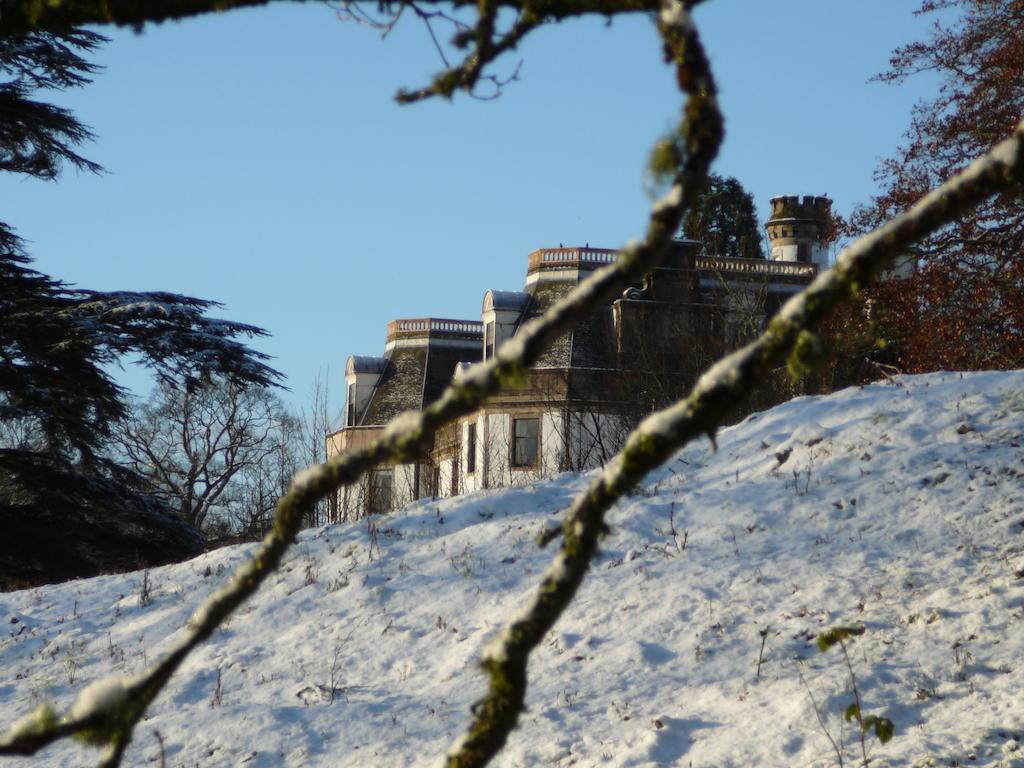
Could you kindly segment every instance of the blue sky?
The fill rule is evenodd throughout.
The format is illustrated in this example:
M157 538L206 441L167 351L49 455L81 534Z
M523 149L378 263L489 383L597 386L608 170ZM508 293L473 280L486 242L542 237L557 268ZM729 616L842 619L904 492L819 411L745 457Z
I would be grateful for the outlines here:
M318 370L330 371L335 405L341 409L343 363L348 354L381 354L388 319L423 316L476 318L486 289L520 289L528 251L561 243L615 247L643 232L650 199L642 172L650 146L676 119L682 103L648 18L575 20L538 32L498 68L509 73L521 59L520 79L494 101L456 100L398 107L391 97L400 86L420 86L440 66L425 30L410 17L383 41L375 31L340 21L326 4L283 4L147 28L143 34L103 29L113 39L94 58L106 68L87 88L60 96L99 137L84 153L108 169L100 176L69 172L56 183L0 177L3 217L27 240L38 269L88 288L173 291L224 301L222 316L263 326L274 335L258 344L288 377L290 402L303 404ZM895 46L925 36L930 20L912 17L918 0L715 0L696 13L720 84L728 135L715 170L738 178L754 195L763 217L773 194L829 194L841 213L873 194L872 170L898 143L914 101L935 86L926 79L897 88L869 82ZM127 384L143 390L145 379L126 373Z

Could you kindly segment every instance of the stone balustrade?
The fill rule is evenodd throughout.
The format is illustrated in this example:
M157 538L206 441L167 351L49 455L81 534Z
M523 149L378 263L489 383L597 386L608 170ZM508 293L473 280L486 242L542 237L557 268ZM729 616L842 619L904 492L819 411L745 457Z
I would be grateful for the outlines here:
M699 269L725 274L763 275L767 277L798 278L803 279L816 277L818 270L818 265L812 263L733 258L708 256L698 256L695 260L695 266Z
M387 326L387 339L391 340L400 336L421 336L431 334L442 334L478 337L482 339L483 325L481 321L448 319L440 318L414 318L410 319L400 319L389 322Z
M545 268L577 267L581 265L602 265L614 262L618 254L618 250L586 247L561 247L555 248L538 249L530 253L528 259L528 271Z

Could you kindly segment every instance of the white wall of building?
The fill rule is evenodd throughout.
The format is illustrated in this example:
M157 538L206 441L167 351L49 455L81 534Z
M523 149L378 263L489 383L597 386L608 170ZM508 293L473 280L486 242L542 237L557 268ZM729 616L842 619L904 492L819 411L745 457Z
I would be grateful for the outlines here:
M487 487L501 487L512 484L512 478L510 468L510 439L511 421L508 414L487 414L482 418L483 426L483 443L481 447L483 454L483 461Z
M370 490L374 470L360 477L357 483L338 490L338 521L354 520L366 516L369 506ZM384 468L391 470L391 510L398 509L417 499L416 487L417 471L415 463L406 463Z
M773 245L771 249L771 259L775 261L798 262L798 243L789 243L791 244ZM810 244L810 256L811 262L818 265L821 270L829 269L830 265L830 257L829 250L826 246L816 241Z
M459 424L459 454L453 458L441 460L436 467L425 464L418 471L415 462L391 466L392 478L391 509L398 509L423 496L436 479L435 496L445 498L453 495L453 474L457 474L458 482L456 493L463 494L482 489L530 484L555 475L566 469L578 470L599 467L619 450L625 431L621 418L609 414L586 412L565 413L561 409L510 413L479 413ZM539 439L537 464L528 468L511 466L513 418L537 418ZM340 490L338 509L340 521L358 519L367 513L373 473L360 479L359 484ZM472 422L477 430L475 471L468 472L468 430Z
M476 470L471 473L467 471L469 419L460 426L460 489L463 494L487 487L502 487L527 484L555 475L567 469L588 469L600 466L618 451L626 431L621 419L610 414L592 413L566 413L561 410L514 413L493 413L475 416L472 420L477 426L477 449ZM538 463L530 467L512 467L512 423L514 418L537 418L539 430Z
M562 471L565 467L564 460L567 448L567 436L565 430L565 420L563 411L549 411L541 414L540 418L541 436L539 470L543 477L549 477Z

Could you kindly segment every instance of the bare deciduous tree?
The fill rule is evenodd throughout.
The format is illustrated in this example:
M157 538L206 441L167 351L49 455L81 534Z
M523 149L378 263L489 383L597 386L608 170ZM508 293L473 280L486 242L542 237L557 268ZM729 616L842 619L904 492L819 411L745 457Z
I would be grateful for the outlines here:
M254 533L265 527L277 500L299 466L294 443L299 431L297 421L289 415L278 397L267 389L214 379L204 382L174 386L163 382L121 422L114 427L114 442L128 464L189 524L212 535L233 532Z
M540 317L529 321L488 360L472 367L423 411L401 414L374 440L299 474L279 503L270 535L230 583L211 597L167 649L167 655L137 677L103 682L102 695L93 690L63 718L43 706L0 737L0 754L32 754L57 739L81 733L109 748L103 765L118 765L139 721L180 665L275 571L315 503L384 463L414 460L443 426L474 411L505 382L520 380L555 338L660 264L686 211L696 206L724 132L714 79L690 11L699 0L573 0L554 0L538 5L517 0L483 0L472 7L478 15L475 26L457 36L467 56L423 88L401 94L403 102L475 89L482 82L496 82L488 67L536 28L585 13L618 14L655 11L666 58L674 67L687 103L677 129L656 146L651 166L666 183L667 193L654 205L642 240L623 247L616 262L597 271ZM788 362L793 371L813 370L824 356L817 330L824 320L914 243L961 217L996 193L1018 192L1024 180L1024 122L1005 141L902 214L844 250L834 266L782 307L758 338L710 367L686 396L643 420L608 466L572 501L561 528L544 537L547 544L559 538L562 543L535 591L486 650L480 665L488 679L488 692L473 706L471 722L445 757L450 768L486 765L503 747L525 706L529 655L543 641L582 585L606 527L605 512L648 473L693 439L713 434L774 369ZM108 21L132 24L257 3L253 0L172 2L168 0L42 3L20 0L0 17L0 34L18 33L36 26ZM397 2L380 6L381 13L432 8L434 3Z
M330 385L330 368L325 371L319 369L311 386L307 403L303 410L300 424L301 432L299 455L302 466L311 466L319 464L326 460L326 436L341 426L342 414L336 411L332 413ZM308 526L318 526L338 519L338 501L336 493L327 498L318 501L311 510L307 520Z

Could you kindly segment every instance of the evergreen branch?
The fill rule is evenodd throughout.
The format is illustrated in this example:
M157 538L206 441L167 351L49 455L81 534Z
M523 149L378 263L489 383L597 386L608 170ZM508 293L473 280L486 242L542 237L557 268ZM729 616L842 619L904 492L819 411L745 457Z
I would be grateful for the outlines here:
M0 0L0 36L8 36L42 28L58 30L93 24L111 24L142 29L146 23L158 23L236 9L268 5L271 0L148 0L144 3L137 0ZM658 10L658 0L542 0L532 4L524 0L495 0L494 7L526 10L527 5L536 8L539 16L554 20L561 20L581 15L596 14L611 16L623 13L653 12ZM443 5L458 8L477 7L477 0L415 0L420 5ZM384 8L406 4L393 0L381 4ZM702 0L691 0L689 7Z
M202 642L273 573L301 527L304 516L318 502L344 485L354 483L366 472L384 461L409 459L420 454L440 427L476 410L489 394L523 379L525 372L553 340L656 266L669 247L685 209L699 197L722 134L722 121L713 97L714 90L703 53L686 48L688 31L665 35L669 45L681 47L680 69L701 65L701 75L680 71L680 82L698 97L698 105L689 104L681 135L693 154L679 153L676 183L652 211L645 241L625 247L616 262L601 269L556 304L543 317L527 322L516 336L503 344L493 359L473 367L459 383L449 386L437 401L422 411L405 413L393 419L380 438L361 450L349 452L298 474L277 507L273 527L254 557L238 569L231 582L215 594L193 615L185 634L165 657L138 678L123 682L118 696L88 704L92 699L81 697L71 713L84 708L85 713L61 718L59 728L52 727L53 711L40 711L0 737L0 754L32 754L53 741L75 733L95 734L97 719L112 726L98 733L112 747L106 764L115 765L134 728L152 701L188 655ZM677 2L679 20L670 23L689 26L688 16Z
M490 393L523 379L528 368L557 336L660 263L686 209L698 199L723 132L709 66L687 10L694 3L666 0L659 25L668 55L676 63L679 85L690 97L678 135L658 146L655 166L662 171L675 170L672 188L652 211L645 240L622 249L617 262L602 269L503 344L494 358L476 366L426 409L397 416L373 444L299 473L277 507L273 528L253 558L239 568L231 582L212 596L196 613L170 653L138 678L103 680L86 689L68 716L60 719L43 707L0 736L0 754L32 754L56 740L76 733L92 743L110 746L103 765L117 766L136 724L187 656L274 572L314 504L384 461L404 461L419 455L440 427L476 410ZM475 707L477 717L448 757L448 766L484 766L503 745L523 706L528 654L568 606L585 575L605 527L604 512L647 473L696 436L714 434L733 407L747 398L767 372L788 358L793 369L817 364L821 345L811 330L916 241L957 218L987 197L1024 183L1024 122L1011 137L903 214L844 250L835 267L785 304L759 339L718 362L704 374L686 399L645 419L603 473L571 506L563 527L563 544L529 605L504 631L481 663L490 676L490 693ZM150 19L174 8L210 10L212 4L183 0L142 5L121 0L82 2L17 3L35 14L21 19L4 4L0 32L44 18L57 25L69 9L102 8L104 15L92 21L134 22L118 11L127 7ZM612 7L613 11L637 9L636 3L595 0L588 10ZM245 0L219 0L217 8L256 3ZM91 20L77 15L75 23Z

